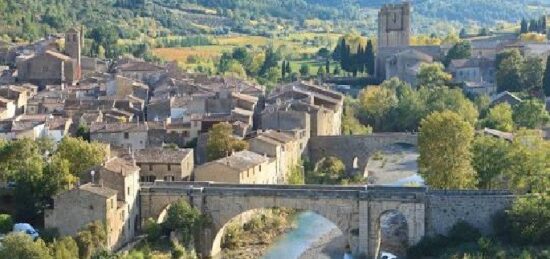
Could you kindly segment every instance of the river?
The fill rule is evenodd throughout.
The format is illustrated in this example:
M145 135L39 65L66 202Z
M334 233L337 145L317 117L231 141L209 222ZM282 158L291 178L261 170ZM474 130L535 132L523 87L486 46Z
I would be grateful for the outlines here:
M306 211L299 213L296 217L295 222L296 228L287 233L278 239L262 258L265 259L291 259L298 258L314 244L318 240L336 227L331 221L313 212ZM417 165L416 163L418 156L417 150L403 149L398 152L393 151L392 154L384 154L385 161L383 165L377 165L376 162L370 163L372 168L368 168L370 173L374 174L377 184L396 186L400 186L412 184L417 185L424 185L423 180L417 173ZM345 258L352 258L348 254Z

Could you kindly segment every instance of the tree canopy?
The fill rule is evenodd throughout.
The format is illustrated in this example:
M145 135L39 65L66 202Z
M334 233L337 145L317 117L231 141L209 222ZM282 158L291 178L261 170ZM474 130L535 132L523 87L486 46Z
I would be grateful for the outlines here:
M471 164L472 157L471 150L472 143L474 136L474 129L471 124L465 121L463 117L456 113L449 111L443 111L441 112L434 112L422 120L418 140L419 149L420 155L419 160L419 172L425 180L427 185L435 188L446 189L456 189L473 188L476 184L476 174Z

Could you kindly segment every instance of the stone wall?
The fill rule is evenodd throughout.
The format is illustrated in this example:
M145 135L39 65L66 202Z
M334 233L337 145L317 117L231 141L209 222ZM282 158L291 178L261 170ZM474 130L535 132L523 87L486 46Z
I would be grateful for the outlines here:
M427 196L426 207L426 235L433 235L439 234L446 235L453 225L462 220L467 222L479 229L482 233L489 234L493 231L492 226L492 219L495 214L504 210L510 206L514 198L511 193L502 191L430 191Z

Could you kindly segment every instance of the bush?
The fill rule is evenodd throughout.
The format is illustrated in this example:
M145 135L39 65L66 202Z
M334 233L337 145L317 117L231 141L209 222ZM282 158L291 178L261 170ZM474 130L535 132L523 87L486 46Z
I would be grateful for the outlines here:
M151 218L150 218L145 222L144 229L145 233L147 234L147 238L150 242L154 242L158 240L161 237L162 233L162 229L161 225L157 223Z
M481 234L479 230L468 223L464 221L460 221L454 225L451 229L448 234L448 237L450 241L456 244L458 244L466 242L471 242L477 240L481 237Z
M231 224L226 227L222 242L222 248L226 248L231 249L238 248L240 245L239 239L240 241L243 233L242 228L237 224Z
M3 234L7 233L11 231L13 227L13 220L11 216L12 215L4 214L0 214L0 233Z

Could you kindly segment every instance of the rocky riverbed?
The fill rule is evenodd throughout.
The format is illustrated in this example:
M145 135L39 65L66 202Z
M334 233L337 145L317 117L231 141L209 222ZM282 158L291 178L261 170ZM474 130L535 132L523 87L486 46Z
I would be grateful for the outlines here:
M311 245L309 249L304 252L300 257L300 259L322 259L343 258L346 248L347 243L342 233L339 229L335 227L335 228L330 231L321 237L315 242Z

